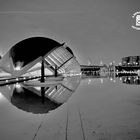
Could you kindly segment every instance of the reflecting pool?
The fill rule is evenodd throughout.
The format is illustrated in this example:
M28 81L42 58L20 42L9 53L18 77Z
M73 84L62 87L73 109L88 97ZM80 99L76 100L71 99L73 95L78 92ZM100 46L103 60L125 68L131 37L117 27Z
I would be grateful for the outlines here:
M16 83L7 84L0 87L1 98L0 101L1 124L0 128L4 139L10 139L8 138L16 139L22 137L21 139L46 139L46 137L49 139L65 139L66 137L71 140L74 139L83 139L83 138L91 140L91 139L100 140L98 139L109 140L111 139L116 140L121 139L125 140L132 139L138 139L140 136L140 95L139 91L140 87L139 82L140 76L124 76L119 76L114 79L110 77L104 78L95 78L90 79L90 84L88 79L83 79L74 77L70 77L78 80L80 84L76 90L72 92L68 90L62 93L57 91L63 91L60 86L60 83L55 83L54 88L54 93L49 92L50 83L48 82L48 86L37 86L33 84L32 80L23 81L17 82L15 78ZM65 99L62 103L56 101L63 101L61 100L53 100L58 98L53 98L53 96L59 97L58 95L62 95L61 99ZM45 91L44 103L42 103L41 88ZM52 82L55 78L49 77ZM57 82L63 79L55 79ZM52 96L49 96L50 93Z

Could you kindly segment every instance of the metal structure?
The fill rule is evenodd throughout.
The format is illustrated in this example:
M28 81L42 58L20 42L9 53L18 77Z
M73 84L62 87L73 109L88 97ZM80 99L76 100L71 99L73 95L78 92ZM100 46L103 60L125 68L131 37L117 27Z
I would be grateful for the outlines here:
M46 102L45 101L45 98L48 98L53 101L59 104L61 104L65 102L77 88L80 82L81 74L80 64L77 61L71 49L63 43L64 44L61 44L51 39L43 37L32 37L34 38L29 38L22 41L13 46L3 57L0 62L0 69L6 73L7 75L3 77L0 83L1 85L3 84L21 82L25 82L21 84L28 87L28 89L36 91L35 92L35 93L42 97L42 103Z
M96 65L80 65L76 59L72 50L64 43L60 43L52 39L47 38L43 37L33 37L21 41L13 46L2 58L0 61L0 86L12 84L16 85L9 88L5 91L1 91L5 93L9 93L8 90L13 91L11 96L5 95L14 105L24 110L28 109L21 105L24 104L23 99L28 101L28 97L29 98L35 101L31 102L34 104L36 102L41 108L43 104L45 108L50 104L52 109L62 104L68 100L70 96L74 93L80 83L80 79L101 78L109 78L113 80L118 77L122 77L122 82L128 84L140 84L139 80L140 72L140 56L131 56L122 58L122 64L117 66L111 62L109 66L105 65L94 66ZM39 104L38 99L41 100L41 105ZM32 95L28 96L26 93ZM35 109L31 111L36 112ZM23 91L27 91L23 94ZM21 95L17 93L21 92ZM18 105L17 103L16 99L18 101Z

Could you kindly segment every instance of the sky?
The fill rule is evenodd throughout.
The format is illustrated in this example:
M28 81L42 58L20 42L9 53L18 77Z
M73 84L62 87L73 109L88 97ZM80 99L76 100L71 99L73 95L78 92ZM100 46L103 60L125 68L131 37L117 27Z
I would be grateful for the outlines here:
M135 30L131 27L133 23L132 16L135 12L139 11L140 0L132 0L108 0L104 1L98 0L58 0L60 1L54 0L53 1L49 0L1 0L0 3L0 52L3 56L13 45L22 40L29 37L36 36L43 36L51 38L56 40L60 42L66 42L69 46L74 52L76 57L80 64L88 64L88 61L90 61L94 64L99 64L101 60L107 64L111 61L116 61L116 63L120 62L123 56L134 55L139 55L140 48L139 45L140 41L139 39L140 31Z

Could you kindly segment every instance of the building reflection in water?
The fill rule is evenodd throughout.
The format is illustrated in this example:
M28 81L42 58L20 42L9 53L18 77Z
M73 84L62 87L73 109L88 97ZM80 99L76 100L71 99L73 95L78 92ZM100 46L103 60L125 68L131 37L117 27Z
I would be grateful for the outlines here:
M140 77L138 76L123 76L122 78L122 82L126 84L131 84L134 85L132 84L139 85L140 85Z
M75 92L76 88L72 89L75 85L73 84L77 83L79 84L82 79L91 78L95 79L98 78L121 79L121 82L125 84L140 85L140 78L138 74L138 69L133 71L132 68L126 72L124 69L117 66L113 67L115 68L115 70L111 70L110 72L108 67L99 66L95 66L95 68L91 68L94 66L87 67L82 65L81 67L82 75L80 78L79 75L65 75L65 77L48 77L45 81L45 85L42 85L44 89L44 101L42 104L42 98L41 94L42 90L41 89L41 85L36 86L36 81L35 83L33 79L28 80L22 77L13 79L5 80L1 80L1 84L0 91L12 104L13 105L17 107L17 108L27 112L31 112L36 114L41 113L47 113L50 111L55 109L60 106L68 100L74 92ZM40 78L38 78L38 81L40 81Z
M44 113L48 113L50 111L55 109L61 105L61 104L56 103L45 97L44 101L45 100L44 104L42 104L41 100L41 96L37 95L39 94L36 94L40 92L36 92L35 88L34 90L30 88L22 86L22 84L17 84L14 89L13 92L13 93L10 100L13 105L20 109L25 111L35 113L33 114Z
M28 112L31 112L36 114L41 113L46 113L50 111L55 109L67 101L75 91L79 85L82 79L92 79L101 78L101 83L103 83L103 78L109 78L111 81L117 78L121 79L122 83L140 85L140 69L139 56L131 56L122 58L122 63L118 65L112 63L108 66L104 64L99 66L95 65L91 65L89 66L85 65L81 65L78 63L74 54L70 48L64 44L61 44L51 39L40 37L32 38L26 39L18 43L10 49L0 62L1 73L0 74L0 92L14 105L18 108ZM33 55L31 55L32 51L29 51L28 46L30 45L34 51ZM41 44L46 44L46 46L42 46L38 47L41 42L45 42ZM25 52L28 57L25 57ZM32 45L34 42L35 46Z
M41 87L29 86L27 86L23 83L17 83L15 84L8 84L4 86L1 86L0 89L1 94L5 96L12 104L13 105L17 107L17 108L27 112L31 112L35 114L41 113L40 114L44 113L48 113L50 111L55 109L60 106L64 103L70 98L74 91L71 91L66 89L62 86L61 85L57 85L57 89L56 86L50 91L49 87L44 87L45 91L45 93L44 102L42 103L41 91ZM49 90L50 92L47 91Z
M0 67L1 71L0 75L1 77L0 82L0 86L7 86L4 88L9 88L9 92L7 91L8 89L3 90L3 87L1 87L2 93L8 97L7 94L8 92L11 96L8 98L12 104L22 110L34 113L45 113L56 108L67 101L70 96L74 93L80 82L81 76L81 70L80 65L77 61L75 56L71 49L64 43L60 43L54 40L48 38L42 37L33 37L24 40L14 45L2 58L0 62ZM30 50L29 48L30 45Z

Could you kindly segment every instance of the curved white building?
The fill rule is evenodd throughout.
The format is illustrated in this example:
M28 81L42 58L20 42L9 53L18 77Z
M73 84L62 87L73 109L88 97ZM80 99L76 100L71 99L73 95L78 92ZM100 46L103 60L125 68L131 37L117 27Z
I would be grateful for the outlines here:
M37 95L41 95L41 87L44 87L45 97L46 97L58 103L64 103L71 95L75 90L79 84L80 83L81 71L80 65L77 61L71 49L64 44L61 44L51 39L43 37L33 37L24 40L18 43L11 48L3 57L0 62L0 69L4 72L5 72L8 81L1 81L3 82L7 82L11 80L12 79L17 80L17 82L21 80L28 79L27 81L21 84L31 90L35 90Z

